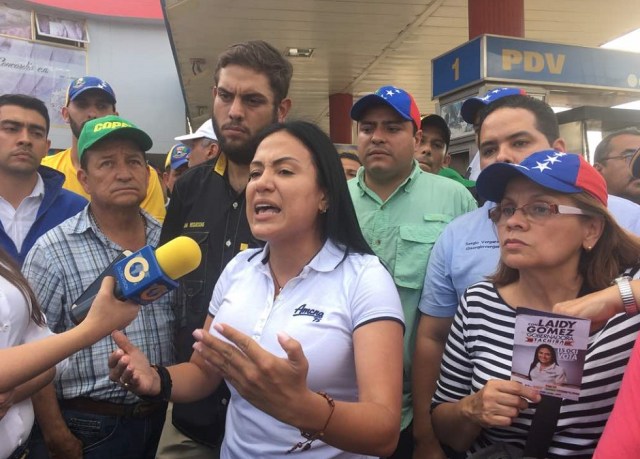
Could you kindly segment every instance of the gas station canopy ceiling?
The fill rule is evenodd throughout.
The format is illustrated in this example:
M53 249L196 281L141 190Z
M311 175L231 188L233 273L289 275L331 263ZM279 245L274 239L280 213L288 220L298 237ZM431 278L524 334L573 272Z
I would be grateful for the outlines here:
M194 129L210 116L211 90L217 55L231 44L251 39L265 39L284 53L289 48L314 48L313 56L290 58L295 70L289 95L293 101L292 117L314 121L328 131L329 95L336 93L351 93L355 99L384 85L391 84L401 87L412 93L423 114L434 111L431 83L431 59L440 55L468 41L467 0L233 0L164 0L165 10L187 103L187 109ZM634 0L524 0L525 39L596 47L640 27L640 1Z

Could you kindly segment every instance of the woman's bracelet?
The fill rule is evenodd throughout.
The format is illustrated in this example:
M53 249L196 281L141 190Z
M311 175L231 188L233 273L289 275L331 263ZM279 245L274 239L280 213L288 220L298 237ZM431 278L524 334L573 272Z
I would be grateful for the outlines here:
M318 394L325 398L330 408L330 412L328 417L325 423L323 428L319 431L312 434L301 430L300 432L303 437L307 439L306 441L295 444L292 448L287 451L287 455L288 454L297 450L297 449L301 449L301 451L306 451L310 449L313 442L324 437L327 428L334 412L335 408L335 402L332 397L323 391L319 391Z
M139 395L139 398L145 401L150 402L169 402L170 400L172 389L172 380L169 372L166 367L158 365L151 365L152 368L156 370L160 378L160 393L156 395L152 396L143 395Z

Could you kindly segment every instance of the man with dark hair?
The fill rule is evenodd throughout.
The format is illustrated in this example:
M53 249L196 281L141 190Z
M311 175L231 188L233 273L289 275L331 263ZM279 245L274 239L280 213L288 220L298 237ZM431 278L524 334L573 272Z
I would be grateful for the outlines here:
M72 81L67 89L66 102L62 110L63 119L70 125L72 136L72 146L56 154L44 157L41 164L62 172L66 178L64 184L65 188L89 199L88 195L84 190L77 177L77 172L80 167L77 146L81 130L86 122L93 119L109 115L117 115L115 93L110 84L99 78L91 76L85 76ZM142 207L161 223L165 216L164 197L159 179L157 174L151 174Z
M596 148L594 155L594 166L606 180L609 194L624 198L640 205L640 180L632 175L630 167L631 160L636 151L640 150L640 130L636 128L628 128L611 133L603 138Z
M460 109L460 114L463 120L468 124L473 126L474 133L476 134L476 146L478 143L479 114L481 109L501 98L512 95L526 95L526 93L522 88L506 87L498 87L488 91L482 96L471 97L465 100ZM479 156L476 151L468 167L466 175L472 180L476 179L480 172L479 161Z
M451 157L449 153L449 148L451 132L445 120L438 115L433 114L425 116L421 120L421 125L422 135L421 140L416 149L414 156L417 161L419 166L424 172L436 174L456 181L464 186L474 195L475 191L475 182L463 178L456 170L449 167L451 161Z
M26 95L6 94L0 97L0 246L20 264L36 240L44 233L80 211L87 204L87 200L76 194L63 189L64 175L50 168L40 165L40 161L47 154L50 144L48 137L50 122L48 111L44 103L38 99Z
M352 108L351 117L358 122L358 153L363 165L359 170L356 178L347 182L363 234L373 250L391 272L403 306L406 329L404 337L403 401L400 438L396 450L390 458L410 458L413 450L412 424L411 379L418 302L420 298L428 260L434 243L447 223L457 216L476 208L476 202L465 188L452 180L423 172L414 158L415 150L420 141L420 113L412 96L400 88L385 86L357 101Z
M422 136L414 155L421 169L425 172L429 172L434 174L438 174L442 168L448 167L451 158L448 154L451 132L447 124L443 118L437 115L433 114L421 118L421 126Z
M496 232L487 212L496 204L488 201L482 207L458 218L447 226L435 245L428 266L419 307L421 314L417 333L414 368L414 400L416 443L422 454L413 457L423 457L429 453L436 457L444 457L431 427L430 418L431 398L434 392L446 339L461 296L465 289L494 272L500 256ZM510 95L498 99L481 109L478 120L478 136L480 163L482 169L496 162L519 163L532 153L551 148L562 152L566 150L564 141L560 136L556 115L546 103L526 95ZM609 208L624 228L638 230L638 213L629 207L638 207L621 199L609 199Z
M349 145L349 147L353 147L353 150L342 147L342 149L338 148L338 152L341 163L345 176L347 180L354 178L357 174L358 169L362 166L359 158L357 155L357 150L355 146Z
M77 178L92 201L83 211L54 228L39 239L28 254L22 270L33 289L47 318L48 327L57 334L75 326L69 312L72 304L119 254L126 250L134 252L146 245L157 246L160 234L160 224L140 207L146 193L150 173L146 161L145 152L153 145L149 136L130 122L114 115L91 120L85 123L77 143L80 167ZM56 376L55 386L46 386L34 399L36 415L46 445L54 457L77 458L154 458L165 417L166 402L145 402L109 380L108 356L114 349L112 338L108 337L70 357L67 369ZM172 291L141 310L137 318L124 330L130 340L136 342L156 365L164 366L174 364L173 334L175 318L172 307L176 295ZM34 438L32 457L47 457L41 443Z
M6 94L0 96L0 246L19 266L37 239L52 228L81 211L88 204L84 198L62 188L64 176L55 170L40 165L40 161L47 153L50 143L48 139L50 120L46 106L41 100L22 94ZM50 371L44 373L0 395L0 418L3 423L3 429L13 441L17 440L23 451L34 418L30 397L48 383L52 377ZM12 303L16 299L9 296L3 286L1 294L6 297L6 315L9 319L2 327L3 335L16 337L20 342L23 338L19 336L21 315ZM14 449L8 445L2 445L4 451ZM30 309L38 309L33 304ZM15 455L22 454L17 449Z
M287 95L293 68L277 49L263 41L250 41L233 45L221 54L216 67L213 92L213 126L222 151L214 167L198 167L187 171L175 184L160 241L166 241L182 234L192 237L199 243L204 257L200 267L183 278L180 283L177 308L178 330L175 342L179 361L184 362L191 358L193 341L192 332L204 324L214 285L227 263L240 251L258 244L251 234L247 220L245 205L245 188L248 182L249 166L254 154L253 139L262 129L273 123L284 120L292 104ZM167 420L158 453L158 458L216 458L224 430L224 419L229 393L224 382L217 391L205 400L194 403L173 405L172 421Z

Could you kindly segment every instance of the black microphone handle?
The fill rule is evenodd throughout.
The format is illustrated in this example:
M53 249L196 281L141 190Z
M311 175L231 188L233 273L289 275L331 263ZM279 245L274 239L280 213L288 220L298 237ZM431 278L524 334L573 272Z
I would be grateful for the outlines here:
M113 275L113 268L116 263L132 254L130 251L124 251L116 257L102 273L95 279L72 305L69 314L73 323L77 325L83 321L86 317L100 288L103 279L108 275ZM114 290L114 295L120 300L124 299L121 289L116 283Z
M97 295L97 291L95 295L82 299L78 302L74 303L70 311L70 317L73 322L77 325L81 323L87 316L92 305ZM114 295L118 300L122 301L126 299L123 294L120 286L116 283L114 290Z

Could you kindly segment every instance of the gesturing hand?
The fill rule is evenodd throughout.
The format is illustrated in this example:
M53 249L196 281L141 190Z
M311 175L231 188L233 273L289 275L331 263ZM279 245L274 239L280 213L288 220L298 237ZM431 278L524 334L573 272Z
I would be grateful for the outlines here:
M291 423L293 414L291 412L291 400L298 400L303 393L309 392L306 382L308 370L308 363L299 342L283 333L278 333L278 341L288 358L280 358L263 349L251 338L228 325L214 324L215 329L232 343L226 342L214 337L204 330L196 330L193 335L196 340L194 349L206 363L216 368L235 389L248 401L257 408L286 423Z
M150 365L149 361L143 353L127 339L126 335L120 331L114 331L111 335L119 349L115 351L109 356L108 363L110 369L109 374L109 378L113 381L119 383L122 387L139 395L158 395L161 389L160 380L158 373Z
M520 411L528 407L528 403L527 399L537 403L541 398L538 392L534 389L524 386L518 382L514 381L496 380L490 380L486 384L480 391L464 399L466 402L463 409L466 415L475 422L483 427L488 428L498 426L506 426L510 425L513 419L517 417Z

